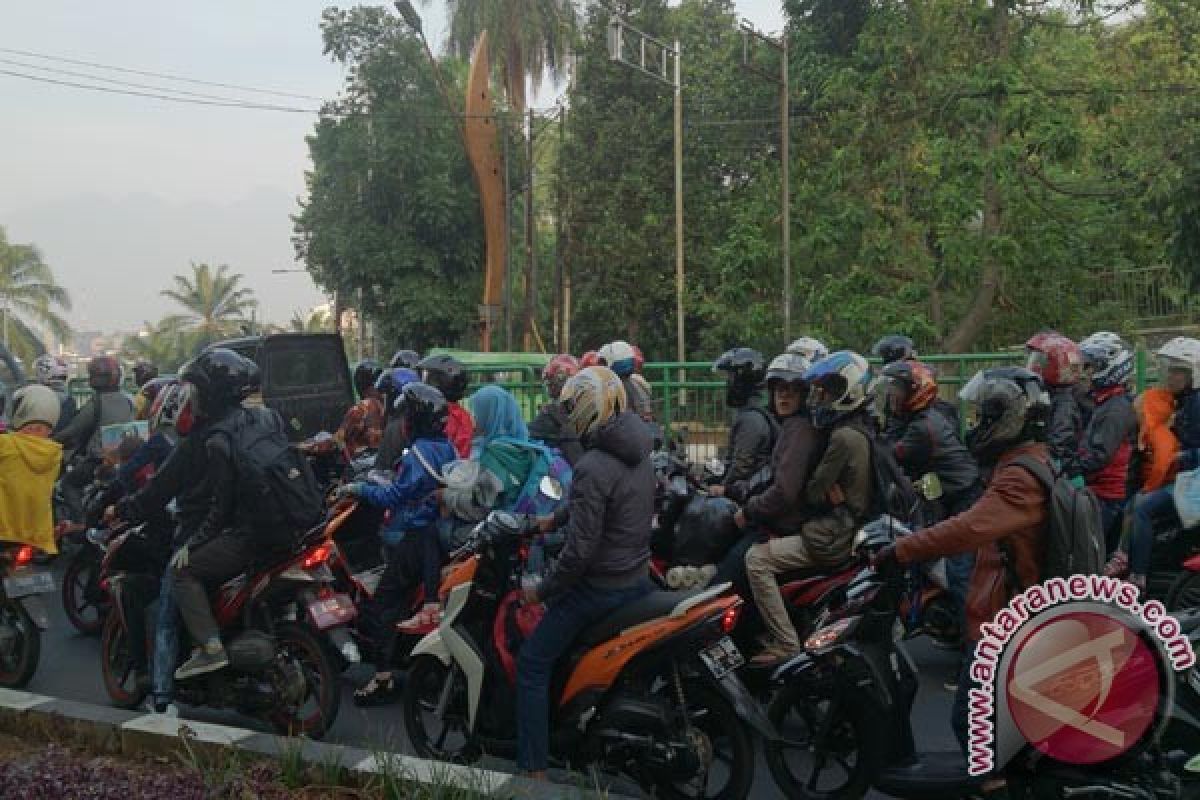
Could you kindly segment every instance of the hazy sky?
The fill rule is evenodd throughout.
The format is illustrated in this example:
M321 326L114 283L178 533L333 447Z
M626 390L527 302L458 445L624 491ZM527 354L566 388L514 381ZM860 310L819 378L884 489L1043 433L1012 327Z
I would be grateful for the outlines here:
M36 242L75 302L69 318L78 329L127 330L166 314L171 304L157 293L192 260L227 264L244 274L260 300L262 318L277 322L324 300L305 273L271 275L271 269L299 268L293 259L289 214L295 211L308 161L304 138L315 120L313 115L193 105L70 88L3 73L18 73L67 82L97 83L81 74L151 86L166 86L200 94L315 109L320 100L247 93L226 88L179 83L19 54L12 50L322 98L334 96L342 82L341 70L322 55L318 23L325 0L207 0L201 3L125 0L90 4L77 0L0 1L0 95L6 112L0 130L0 222L12 242ZM779 0L736 0L738 11L766 31L783 27ZM434 0L422 11L431 43L440 50L445 25L443 4Z

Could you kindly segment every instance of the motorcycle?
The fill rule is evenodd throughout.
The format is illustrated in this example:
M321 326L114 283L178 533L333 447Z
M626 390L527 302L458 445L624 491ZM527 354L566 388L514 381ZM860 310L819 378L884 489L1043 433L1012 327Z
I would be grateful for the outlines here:
M103 560L107 547L109 532L103 529L91 528L86 531L63 573L61 592L63 609L68 620L79 632L89 636L98 634L111 607L111 599L101 586L100 573Z
M1175 519L1160 527L1156 526L1147 587L1150 596L1163 598L1167 608L1172 611L1200 607L1200 541L1197 528L1185 529Z
M780 731L780 738L766 744L766 761L776 782L788 797L827 800L862 797L870 788L900 798L960 797L979 790L985 777L969 775L962 752L920 752L916 746L910 718L918 684L916 667L896 633L900 598L904 588L904 570L891 566L879 571L865 565L870 554L892 543L904 528L886 517L861 530L855 542L862 569L845 593L844 601L805 642L805 652L777 670L773 678L778 690L767 714ZM1052 761L1028 747L1003 765L1010 797L1166 798L1179 796L1179 781L1171 769L1179 760L1153 745L1107 765L1081 768Z
M38 596L55 590L53 575L34 564L35 547L11 543L1 543L0 548L0 648L0 687L19 688L28 684L37 669L40 655L40 634L49 627L49 614Z
M552 684L552 754L577 766L588 763L627 774L640 784L654 786L659 797L745 798L753 782L754 750L749 728L772 738L774 730L734 672L744 659L728 636L736 624L741 602L725 585L700 592L654 592L621 608L582 633L558 665ZM514 756L516 664L520 644L536 625L538 608L519 604L523 554L535 529L529 521L505 512L493 512L473 530L444 586L449 587L439 628L416 644L404 692L404 720L410 740L420 756L470 763L485 753Z
M334 516L306 533L294 547L222 584L213 596L213 610L231 663L226 669L176 682L177 699L192 705L227 708L268 721L279 733L320 738L334 723L340 704L339 674L331 651L354 656L358 652L344 626L356 613L350 599L333 591L333 575L326 564L333 549L329 529L337 520ZM105 619L101 637L101 669L106 692L116 706L133 709L143 701L149 688L133 668L132 647L146 647L148 663L152 663L159 583L171 551L160 541L147 535L144 526L119 532L110 543L101 567L102 585L113 597L113 609ZM180 646L181 661L189 647Z

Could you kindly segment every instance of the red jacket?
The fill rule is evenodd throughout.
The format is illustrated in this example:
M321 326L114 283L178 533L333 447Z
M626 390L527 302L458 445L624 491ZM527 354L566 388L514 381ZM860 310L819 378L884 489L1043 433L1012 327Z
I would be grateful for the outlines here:
M474 430L473 419L468 411L456 402L450 402L448 406L449 414L446 426L446 436L454 447L459 457L465 459L470 458Z
M1129 466L1136 434L1137 422L1128 393L1123 386L1106 388L1092 393L1095 407L1076 453L1077 474L1085 476L1087 485L1097 497L1106 500L1123 500L1127 497Z

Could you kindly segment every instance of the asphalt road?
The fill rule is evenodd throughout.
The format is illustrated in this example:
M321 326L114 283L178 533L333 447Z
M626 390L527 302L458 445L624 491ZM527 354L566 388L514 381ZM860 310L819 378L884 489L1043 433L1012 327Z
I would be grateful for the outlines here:
M43 595L51 616L51 629L43 634L40 665L27 690L35 693L73 700L105 705L109 703L101 678L99 664L99 639L78 634L67 620L62 610L60 593ZM910 643L910 650L922 673L922 685L917 701L913 726L919 745L935 750L954 750L956 746L948 721L952 695L941 685L955 667L956 660L953 654L932 647L925 638L919 638ZM369 672L360 667L346 673L340 710L335 726L325 740L376 750L411 753L398 706L369 709L359 709L352 701L352 682L364 679ZM267 730L261 723L237 715L185 707L182 712L185 717ZM784 796L772 780L765 763L759 756L752 799L765 800ZM515 766L511 762L497 761L486 765L490 768L511 772ZM636 791L629 785L619 781L613 788L622 792ZM57 584L61 587L60 567L54 570ZM873 792L869 797L882 798L887 796Z

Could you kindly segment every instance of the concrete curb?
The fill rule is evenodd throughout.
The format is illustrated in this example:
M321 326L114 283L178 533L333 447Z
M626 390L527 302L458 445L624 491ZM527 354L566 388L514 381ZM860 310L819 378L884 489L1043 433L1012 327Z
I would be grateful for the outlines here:
M185 744L191 751L217 757L232 749L263 757L300 756L308 765L321 766L336 764L359 775L392 774L422 785L452 785L460 789L477 791L489 797L530 799L595 798L601 795L566 785L541 783L501 772L428 760L397 753L376 753L359 748L273 735L247 729L66 700L0 688L0 731L26 739L64 740L107 753L131 756L166 755L180 752ZM620 796L610 793L604 796L617 800Z

